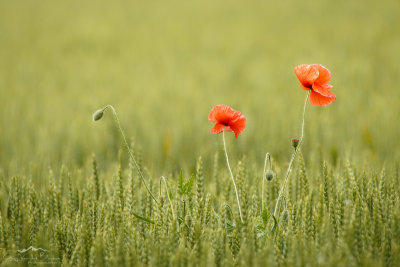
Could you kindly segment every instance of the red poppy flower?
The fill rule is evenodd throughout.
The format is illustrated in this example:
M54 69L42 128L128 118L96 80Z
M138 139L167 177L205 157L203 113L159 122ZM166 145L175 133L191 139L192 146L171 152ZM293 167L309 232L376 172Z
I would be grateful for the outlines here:
M217 124L211 129L211 133L220 133L225 130L226 131L230 131L235 133L236 139L240 133L243 132L246 126L246 119L243 114L238 111L233 110L232 108L226 105L215 105L209 114L208 118L210 122L214 122Z
M311 104L318 106L325 106L330 104L335 101L336 97L330 90L333 86L326 83L330 82L331 74L329 70L323 66L319 64L304 64L298 66L294 68L295 73L299 80L302 88L305 90L311 90L310 99Z

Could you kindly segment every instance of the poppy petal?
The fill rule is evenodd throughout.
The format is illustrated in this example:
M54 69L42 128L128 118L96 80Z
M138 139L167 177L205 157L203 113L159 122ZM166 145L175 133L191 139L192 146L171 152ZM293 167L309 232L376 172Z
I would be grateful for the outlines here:
M302 88L308 90L310 87L315 81L318 78L319 74L317 67L316 67L312 65L303 64L294 68L295 73L299 80L302 85Z
M222 105L217 105L213 107L208 116L208 120L212 122L217 122L216 117L215 119L216 114L221 108L220 106Z
M232 128L229 126L225 126L225 130L224 128L225 131L233 132Z
M219 123L218 123L210 130L212 134L213 133L217 133L215 134L221 133L224 129L225 126L223 124Z
M312 87L313 90L324 96L331 97L329 96L335 95L328 89L330 89L334 86L328 84L320 85L316 83L314 83Z
M311 90L310 101L312 105L321 106L326 106L330 104L335 101L336 97L333 93L329 91L330 92L330 96L324 96L317 92L313 90Z
M230 127L235 134L235 137L238 138L238 135L243 132L246 126L246 122L247 122L246 118L241 114L237 119L230 124Z
M235 111L232 110L232 108L226 105L215 105L209 114L208 119L213 122L226 123L228 122L235 117Z
M310 87L306 87L302 84L300 82L300 85L303 90L308 90L306 91L310 90L311 85Z
M318 77L315 81L315 83L322 84L320 85L325 84L329 82L331 78L331 74L329 70L323 66L319 64L313 64L314 67L318 69L319 75Z

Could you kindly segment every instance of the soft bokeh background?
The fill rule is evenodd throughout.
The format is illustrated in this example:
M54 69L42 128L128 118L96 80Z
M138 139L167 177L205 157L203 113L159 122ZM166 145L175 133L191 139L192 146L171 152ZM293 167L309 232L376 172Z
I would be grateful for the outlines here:
M122 143L109 112L98 124L91 121L91 113L107 104L115 106L127 135L142 149L145 164L161 173L165 168L173 169L193 164L200 154L208 162L221 145L221 136L208 133L212 125L206 118L213 105L225 103L242 112L248 119L247 129L236 141L231 133L228 138L228 148L233 161L245 155L261 166L265 152L269 151L277 161L287 162L291 148L290 139L299 136L302 106L306 94L299 85L292 68L301 63L320 63L331 69L333 90L338 100L327 108L308 105L304 154L310 159L324 158L334 162L336 154L348 157L355 161L371 165L397 161L400 153L398 117L400 113L400 29L400 2L396 0L369 1L310 1L123 1L54 1L0 0L0 168L4 172L13 173L31 166L85 165L93 152L103 166L115 161Z

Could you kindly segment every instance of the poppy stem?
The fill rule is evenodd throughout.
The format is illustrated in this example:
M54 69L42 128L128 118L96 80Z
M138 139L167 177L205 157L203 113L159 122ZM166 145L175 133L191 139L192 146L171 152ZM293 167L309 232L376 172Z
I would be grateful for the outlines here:
M304 135L305 121L305 115L307 103L311 92L311 90L309 90L309 92L306 97L303 109L302 121L301 136L299 140L299 142L293 153L287 170L285 175L284 182L279 192L278 199L277 199L274 211L274 217L276 218L277 213L278 213L280 208L279 203L280 205L280 200L284 191L289 177L292 170L294 159L296 158L298 151L300 148L303 142Z
M239 197L236 184L234 178L229 162L226 146L225 135L224 136L225 128L224 126L223 133L223 142L225 155L228 168L231 176L235 191L236 195L236 197L238 205L239 213L242 224L244 222L241 210L241 206L240 204Z
M104 112L108 109L112 109L111 110L114 116L114 119L117 125L123 139L124 143L125 146L132 161L133 161L136 168L146 189L151 196L154 201L158 204L158 202L157 200L152 193L149 188L145 181L142 171L141 171L139 166L133 155L133 154L127 142L125 135L123 131L116 112L113 106L111 105L106 105L102 110L102 112Z
M262 208L261 212L263 212L264 208L264 187L266 171L267 162L268 160L269 166L269 171L272 167L270 156L270 154L268 153L266 153L264 165L264 168L262 176Z

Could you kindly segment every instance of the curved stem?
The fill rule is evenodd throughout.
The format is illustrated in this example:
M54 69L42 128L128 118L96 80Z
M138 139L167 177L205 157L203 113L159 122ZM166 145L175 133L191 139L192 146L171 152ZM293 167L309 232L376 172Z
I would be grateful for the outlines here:
M137 168L139 175L148 192L156 203L158 204L158 202L150 190L148 186L145 181L144 177L137 162L134 157L132 152L129 146L124 133L121 126L116 112L113 106L111 105L107 105L103 109L102 108L103 112L110 108L114 116L114 119L117 125L122 137L126 148L131 159L134 163L136 168Z
M226 146L224 131L225 133L225 127L222 133L223 133L223 142L225 154L227 165L231 176L235 191L236 195L236 197L238 205L239 213L242 224L244 222L243 220L239 198L237 189L233 174L230 167L227 151Z
M292 166L298 152L303 142L304 135L305 121L305 115L307 103L309 97L311 92L311 90L310 90L306 97L303 109L302 120L301 136L297 147L295 148L293 153L287 170L285 175L284 182L279 192L278 199L277 199L274 211L274 217L276 217L276 216L279 211L279 206L280 200L284 191L289 177L291 172L292 172Z

